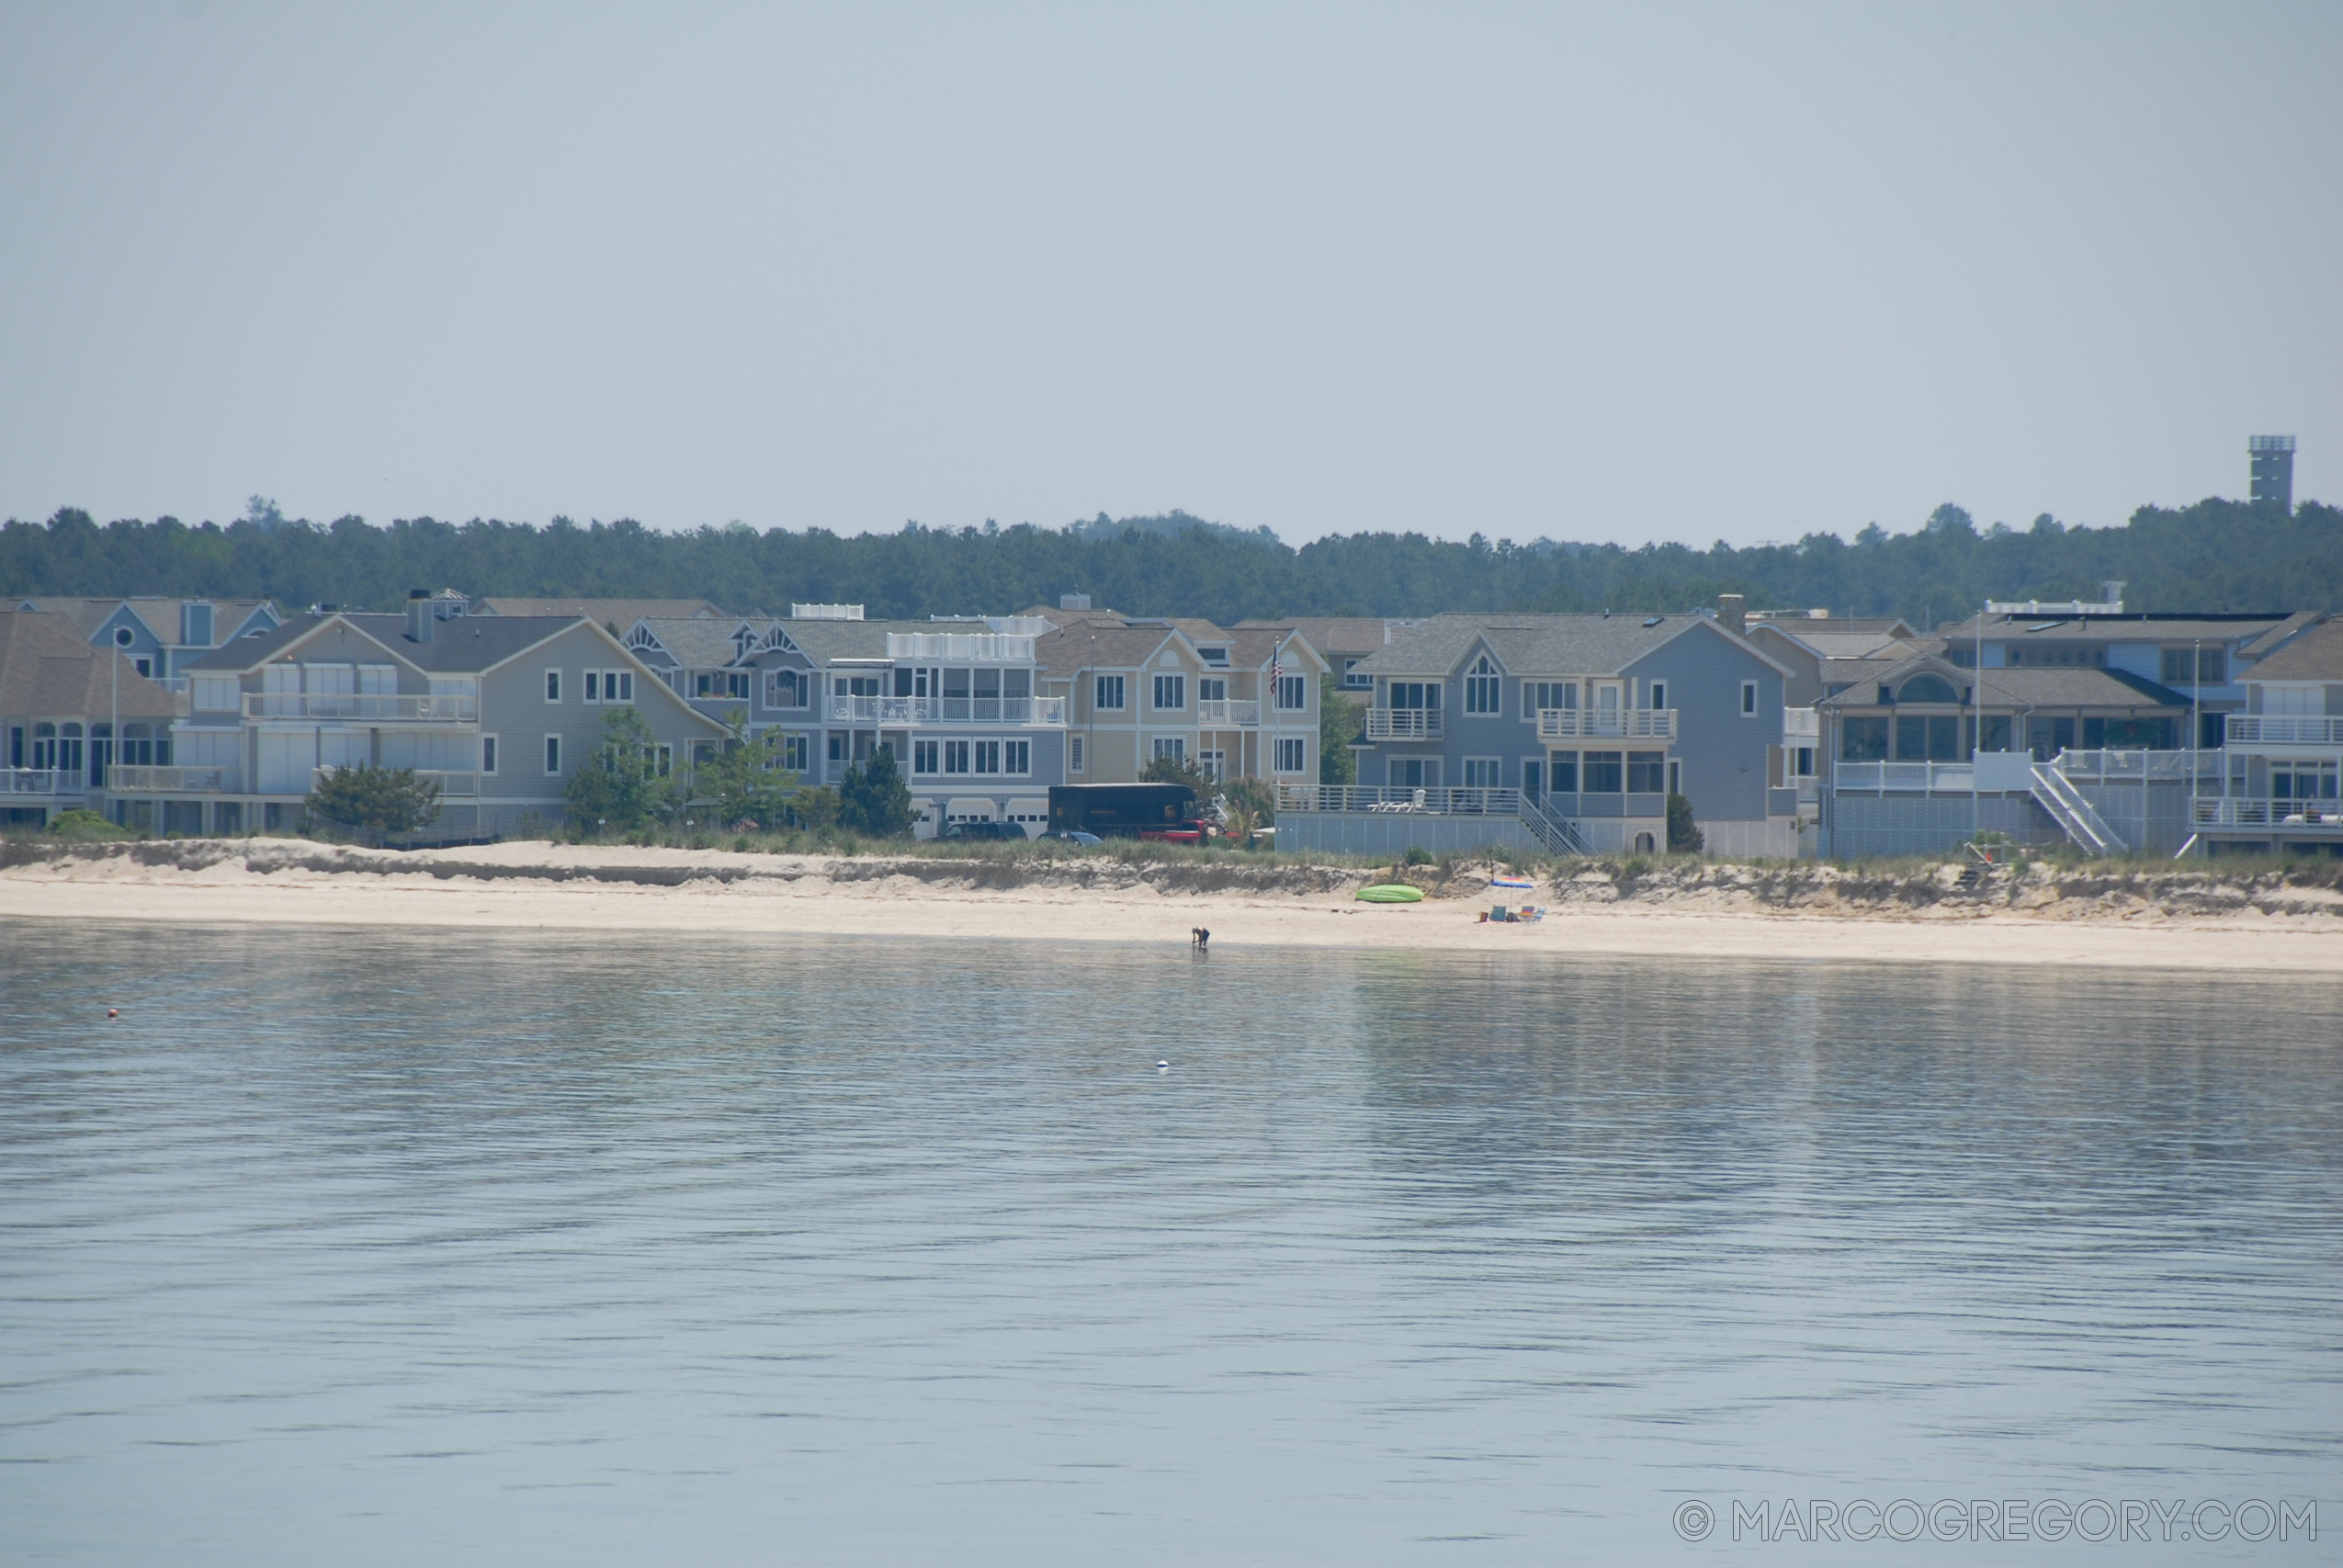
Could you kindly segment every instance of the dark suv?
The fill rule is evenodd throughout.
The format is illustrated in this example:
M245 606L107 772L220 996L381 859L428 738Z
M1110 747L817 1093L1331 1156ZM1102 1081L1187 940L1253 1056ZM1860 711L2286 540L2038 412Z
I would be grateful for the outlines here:
M945 840L967 840L1026 841L1029 836L1019 823L985 821L946 824L939 836Z

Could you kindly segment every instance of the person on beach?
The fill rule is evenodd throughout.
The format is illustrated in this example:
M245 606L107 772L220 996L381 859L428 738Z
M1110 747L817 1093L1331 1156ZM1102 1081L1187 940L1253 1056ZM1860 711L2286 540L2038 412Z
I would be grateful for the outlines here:
M1192 930L1192 945L1199 950L1207 950L1211 933L1207 929L1194 926Z

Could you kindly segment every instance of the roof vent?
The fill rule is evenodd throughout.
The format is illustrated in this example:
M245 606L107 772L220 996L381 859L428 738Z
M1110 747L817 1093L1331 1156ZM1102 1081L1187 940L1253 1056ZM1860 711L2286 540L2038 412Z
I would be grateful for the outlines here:
M1644 627L1648 628L1657 626L1662 624L1665 617L1658 615L1654 615L1644 620L1642 624Z

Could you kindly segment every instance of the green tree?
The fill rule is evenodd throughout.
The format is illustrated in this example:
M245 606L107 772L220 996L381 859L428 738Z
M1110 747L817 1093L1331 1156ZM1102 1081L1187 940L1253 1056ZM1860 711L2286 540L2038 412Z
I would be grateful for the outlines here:
M357 832L370 842L379 842L388 835L412 833L429 824L439 813L442 790L438 781L419 776L413 769L393 769L363 764L337 767L327 773L307 799L310 816Z
M818 831L837 826L841 820L842 801L838 791L825 784L798 788L788 802L789 813L800 826L809 830Z
M1356 783L1357 759L1349 743L1359 737L1364 729L1364 717L1359 704L1330 690L1322 690L1320 699L1319 783L1331 785L1347 785Z
M733 739L719 754L697 766L694 782L700 795L713 796L718 821L727 826L747 821L770 830L783 822L792 796L797 794L797 774L781 764L783 737L775 730L753 739L742 737L742 716L728 715L728 725L734 730Z
M1208 798L1213 792L1212 783L1194 763L1183 756L1159 755L1147 763L1138 775L1139 782L1186 784L1194 790L1200 798Z
M907 835L912 828L913 808L910 791L895 761L891 746L882 744L866 763L850 766L839 788L840 824L847 829L883 838Z
M635 831L672 814L686 798L681 779L673 773L671 757L635 707L607 709L603 721L603 734L594 753L574 769L564 791L571 824L580 829Z
M1672 852L1699 852L1704 846L1704 836L1696 824L1691 803L1684 795L1671 794L1666 797L1666 820L1667 848Z

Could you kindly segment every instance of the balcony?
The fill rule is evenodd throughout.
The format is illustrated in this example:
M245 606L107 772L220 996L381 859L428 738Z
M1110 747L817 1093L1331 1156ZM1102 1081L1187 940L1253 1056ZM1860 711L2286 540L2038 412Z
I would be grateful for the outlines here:
M834 723L873 726L976 725L1062 726L1066 699L1061 696L1012 698L993 697L920 697L832 695L825 704L826 718Z
M35 795L82 794L84 787L80 772L51 769L0 769L0 793L11 795Z
M1785 707L1783 711L1783 739L1786 746L1813 745L1818 743L1820 735L1818 708L1809 707Z
M2190 802L2190 825L2200 828L2241 827L2313 828L2343 834L2343 813L2337 812L2335 801L2271 800L2232 797L2195 796Z
M113 795L139 795L240 793L241 777L235 769L218 767L130 765L124 763L109 770L106 788Z
M1412 739L1438 739L1443 737L1443 710L1436 708L1402 708L1369 707L1366 716L1366 738L1371 740Z
M1538 735L1542 740L1611 739L1670 740L1677 737L1677 710L1640 709L1542 709L1538 711Z
M1510 788L1380 786L1282 784L1275 786L1278 812L1365 812L1519 817L1522 802L1521 792ZM1434 710L1396 710L1405 712Z
M2274 745L2343 746L2343 717L2305 716L2232 715L2226 717L2226 739L2229 745Z
M1214 700L1200 700L1197 704L1198 726L1205 728L1257 726L1260 721L1260 703L1256 700L1217 699Z
M480 783L482 776L478 771L413 770L418 780L437 782L440 785L442 799L476 799L481 794ZM311 779L311 792L322 786L336 769L330 765L313 769Z
M326 720L364 723L476 723L479 714L476 695L299 693L243 694L242 709L248 718Z

